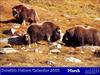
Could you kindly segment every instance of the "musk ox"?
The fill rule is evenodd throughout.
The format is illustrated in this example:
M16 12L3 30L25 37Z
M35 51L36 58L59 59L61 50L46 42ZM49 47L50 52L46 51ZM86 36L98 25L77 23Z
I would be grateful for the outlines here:
M14 6L12 9L13 16L19 21L17 22L24 23L25 25L25 21L29 22L30 23L36 23L38 19L38 17L37 13L34 9L30 9L26 7L23 5L16 5L18 6Z
M91 27L78 26L71 28L65 31L67 32L65 33L62 40L63 42L64 43L69 46L73 46L76 47L77 46L90 45L100 46L100 31L92 27Z
M27 33L29 34L30 38L30 42L33 43L34 43L41 40L45 40L49 42L50 44L50 42L54 42L60 39L60 28L53 23L51 22L45 22L41 25L32 25L28 28Z

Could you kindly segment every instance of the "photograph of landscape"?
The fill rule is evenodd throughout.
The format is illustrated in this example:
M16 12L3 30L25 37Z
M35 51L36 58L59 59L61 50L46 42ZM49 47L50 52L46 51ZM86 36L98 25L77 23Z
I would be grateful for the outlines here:
M15 66L16 67L96 67L100 66L100 0L0 0L0 66L7 67L11 67Z

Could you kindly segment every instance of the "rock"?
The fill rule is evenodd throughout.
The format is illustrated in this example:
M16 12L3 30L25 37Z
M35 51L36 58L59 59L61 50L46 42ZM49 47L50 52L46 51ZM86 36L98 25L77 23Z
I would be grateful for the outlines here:
M48 60L44 62L47 63L45 64L52 66L54 66L56 63L54 61Z
M76 54L78 53L74 50L70 50L69 49L68 54Z
M60 46L62 45L56 42L52 43L51 44L51 45L58 49L59 49L63 48Z
M82 61L81 60L74 57L68 57L70 58L65 58L65 61L70 62L77 63L81 63Z
M44 52L39 49L41 48L39 48L30 49L34 52L38 53L42 53Z
M25 50L25 47L20 48L23 50Z
M97 51L95 50L100 50L100 46L91 46L89 49L93 52Z
M75 48L71 47L70 49L69 47L67 53L70 54L77 54L77 50L76 52Z
M100 57L100 50L96 50L94 53L95 56Z
M68 18L75 18L67 14L61 14L61 16Z
M61 51L57 49L53 49L49 51L51 52L49 53L57 54L61 53Z
M97 21L100 21L100 18L96 18L93 20Z
M80 47L76 47L76 50L83 50L81 51L88 50L94 52L99 49L100 49L100 47L98 46L82 46Z
M10 44L6 45L2 48L12 48Z
M56 48L59 49L61 49L62 48L60 44L57 44Z
M0 38L0 43L8 43L8 41L9 37L7 38Z
M35 52L37 52L38 54L39 50L38 47L37 49L36 47Z
M13 48L0 48L0 53L6 54L9 53L14 53L19 52Z
M23 40L21 36L12 36L8 39L8 43L12 45L22 45L23 44Z

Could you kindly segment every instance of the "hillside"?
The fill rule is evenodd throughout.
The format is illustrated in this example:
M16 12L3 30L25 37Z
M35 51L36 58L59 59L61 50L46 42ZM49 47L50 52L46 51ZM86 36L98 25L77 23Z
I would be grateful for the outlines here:
M63 33L67 30L66 29L70 28L76 25L85 25L94 27L100 30L100 0L0 0L0 38L10 37L7 35L3 34L3 31L10 29L15 23L1 23L1 21L4 21L9 20L13 18L11 8L16 5L22 4L31 8L35 9L37 12L39 16L39 22L47 21L51 21L57 24L61 29ZM17 46L13 45L12 47L19 51L18 53L6 54L0 54L0 66L100 66L100 57L98 57L94 56L93 52L91 50L94 48L84 48L84 53L81 53L80 49L82 48L77 48L69 47L62 45L61 52L62 53L56 54L51 54L49 53L52 48L52 46L49 47L47 43L47 42L42 41L42 44L40 40L40 44L36 45L34 44L30 45L33 47L30 49L27 48L29 47L25 47L25 49L22 49L23 46ZM83 62L79 63L69 62L65 61L65 58L69 58L70 57L74 57L79 59ZM0 48L6 45L6 43L0 43ZM38 49L40 50L40 54L39 52L34 52L34 49ZM25 51L28 50L30 51ZM53 62L50 62L51 61Z

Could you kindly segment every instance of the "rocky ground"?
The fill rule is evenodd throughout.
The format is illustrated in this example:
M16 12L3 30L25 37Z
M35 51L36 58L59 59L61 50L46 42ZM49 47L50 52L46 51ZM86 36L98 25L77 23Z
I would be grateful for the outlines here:
M33 0L0 0L0 40L2 40L2 39L10 37L9 35L6 35L2 33L6 30L8 30L16 23L2 23L2 21L4 21L11 20L13 17L11 12L11 8L16 5L21 4L23 4L27 6L36 10L39 16L39 22L47 21L51 21L57 24L61 29L63 33L67 30L66 29L73 27L76 25L85 25L94 27L100 30L100 1L98 0ZM75 48L62 45L60 46L63 48L57 49L52 45L48 45L47 42L43 41L40 41L37 45L35 44L31 44L31 47L33 48L28 48L28 46L20 45L12 45L10 49L13 50L13 53L9 52L8 53L4 50L7 48L2 48L7 45L7 43L3 43L0 41L0 66L43 66L61 66L65 67L70 66L100 66L100 52L98 57L94 51L100 51L100 47L89 46L79 47ZM3 51L3 52L1 51L2 49ZM7 50L9 51L9 49ZM55 52L56 51L58 52Z

